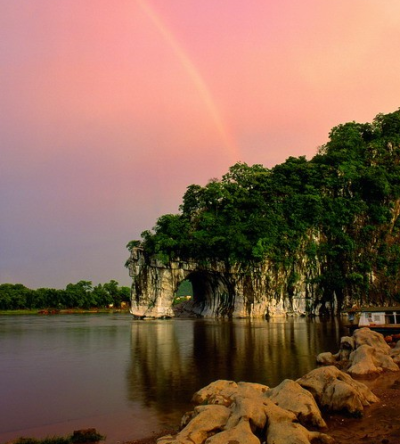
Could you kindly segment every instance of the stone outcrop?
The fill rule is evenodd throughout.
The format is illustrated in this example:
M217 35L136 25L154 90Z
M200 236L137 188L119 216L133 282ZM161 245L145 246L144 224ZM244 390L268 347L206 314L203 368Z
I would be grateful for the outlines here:
M331 302L325 301L317 297L315 290L310 282L313 276L312 268L304 261L300 260L289 274L287 271L277 271L273 264L267 261L250 267L243 264L229 265L223 262L211 261L206 264L190 260L178 260L165 263L154 257L148 257L141 247L133 247L127 264L132 278L131 309L132 314L140 318L149 317L161 318L175 316L173 305L174 296L182 281L189 280L193 288L193 296L190 309L193 314L203 317L224 317L235 318L281 316L288 314L299 314L327 312L339 312L338 301Z
M400 347L392 350L384 339L383 335L365 327L360 329L355 330L352 337L342 337L339 352L335 354L329 352L321 353L317 358L318 364L331 365L336 365L345 370L354 377L366 377L375 376L384 371L399 371L398 365L400 353Z
M352 414L360 414L365 407L378 400L365 385L352 379L350 376L332 366L314 370L297 381L286 380L273 389L260 384L219 380L214 382L195 393L192 400L195 406L193 411L185 414L182 420L180 432L176 436L169 435L159 439L157 444L224 444L229 443L242 444L266 442L268 444L310 444L314 442L329 444L335 442L328 434L314 429L326 430L326 424L321 414L320 407L332 411L346 411Z

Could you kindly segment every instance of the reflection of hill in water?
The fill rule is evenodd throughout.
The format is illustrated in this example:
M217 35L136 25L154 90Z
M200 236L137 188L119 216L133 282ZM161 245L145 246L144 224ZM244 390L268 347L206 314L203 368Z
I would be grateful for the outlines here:
M318 353L324 351L337 351L342 332L339 323L312 321L304 319L288 319L290 320L260 321L239 320L235 321L195 320L143 321L133 322L131 332L131 359L128 367L127 378L129 397L132 401L139 401L147 406L151 405L164 413L186 409L194 392L216 379L228 379L239 381L259 382L273 387L286 378L296 379L315 367L315 358Z

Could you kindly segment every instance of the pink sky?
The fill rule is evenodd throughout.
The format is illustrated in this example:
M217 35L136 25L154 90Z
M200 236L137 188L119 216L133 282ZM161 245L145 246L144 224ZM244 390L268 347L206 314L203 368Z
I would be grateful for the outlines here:
M400 105L400 2L396 0L279 0L201 0L62 0L0 0L0 282L22 283L33 288L41 286L63 288L66 284L83 279L101 283L114 279L126 286L131 282L123 265L128 256L125 244L153 226L160 215L177 212L186 187L193 183L206 184L210 178L220 177L237 161L271 167L291 156L314 156L318 146L326 142L329 131L335 125L349 121L370 122L376 114L395 111Z

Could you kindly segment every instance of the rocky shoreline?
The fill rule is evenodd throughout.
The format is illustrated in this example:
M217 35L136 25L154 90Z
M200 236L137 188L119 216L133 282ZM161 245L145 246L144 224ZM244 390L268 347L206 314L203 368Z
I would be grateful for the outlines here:
M400 399L400 373L386 372L373 379L363 381L380 400L366 409L362 417L356 418L341 414L331 414L326 417L328 432L335 440L336 444L396 444L400 443L400 417L399 413Z
M166 431L156 436L130 442L129 444L184 444L188 443L203 444L241 443L324 444L377 444L400 443L400 420L398 415L400 395L400 376L398 364L400 344L389 346L384 340L383 336L368 329L359 329L350 337L342 338L339 352L335 355L322 353L317 360L325 365L310 372L296 381L286 380L273 389L255 383L236 383L232 381L216 381L193 395L194 410L185 414L179 431Z
M396 444L400 443L400 417L399 413L400 399L400 373L386 372L373 379L363 381L380 400L380 402L373 404L365 410L364 414L358 418L352 417L348 415L338 413L325 415L325 420L327 424L327 433L335 440L336 444ZM165 435L177 433L177 430L164 430L156 434L142 439L127 442L124 444L157 444L157 440Z

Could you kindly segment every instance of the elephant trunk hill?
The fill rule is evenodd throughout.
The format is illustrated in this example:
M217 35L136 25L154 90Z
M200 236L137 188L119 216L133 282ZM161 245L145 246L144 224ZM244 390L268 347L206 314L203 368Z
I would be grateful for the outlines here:
M128 243L131 254L126 264L132 278L132 313L138 316L161 317L174 316L173 303L176 292L183 281L190 281L193 293L189 303L191 312L203 316L246 317L294 313L307 314L336 314L353 305L392 305L400 301L400 164L400 110L389 114L378 114L371 124L351 122L334 127L329 134L329 140L312 159L290 157L285 162L270 169L260 165L235 164L220 180L212 179L206 186L190 185L184 195L179 214L161 215L153 229L142 233L142 240Z

